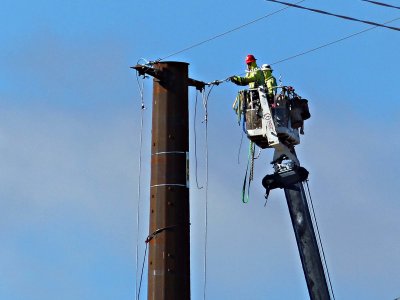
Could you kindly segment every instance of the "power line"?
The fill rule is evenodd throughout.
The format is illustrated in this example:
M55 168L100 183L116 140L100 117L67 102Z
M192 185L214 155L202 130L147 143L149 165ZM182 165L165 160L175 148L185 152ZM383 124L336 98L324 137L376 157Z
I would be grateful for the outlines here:
M375 1L365 0L360 0L366 2L367 2L378 5L388 7L399 9L400 9L400 7L384 3Z
M400 28L396 27L386 26L386 25L366 20L363 20L355 18L337 14L335 14L321 10L306 7L295 4L290 3L276 0L266 0L266 1L278 3L297 8L314 12L335 17L348 20L367 24L382 27L393 30L400 31Z
M270 62L270 66L279 64L283 62L288 61L293 59L307 54L332 45L353 37L364 33L377 28L379 26L373 26L368 28L354 33L344 37L338 39L327 43L316 47L299 53L271 63ZM216 85L220 84L229 80L229 76L228 78L221 80L216 80L208 84L211 85ZM388 24L396 21L400 19L400 17L399 17L383 23L384 24ZM243 75L246 73L242 73L238 75Z
M374 26L363 30L344 37L328 43L322 45L308 50L280 60L270 64L270 65L274 65L293 59L297 57L302 56L309 53L334 44L353 37L361 34L374 29L378 27L379 26ZM383 24L387 24L391 23L400 19L400 17L383 23Z
M227 31L216 35L200 42L194 44L178 51L170 54L162 58L160 58L153 62L154 63L159 62L168 58L187 51L194 48L206 43L223 36L246 27L271 16L285 10L290 7L287 7L283 8L268 14L236 27ZM306 0L302 0L297 2L295 3L298 4L303 2Z

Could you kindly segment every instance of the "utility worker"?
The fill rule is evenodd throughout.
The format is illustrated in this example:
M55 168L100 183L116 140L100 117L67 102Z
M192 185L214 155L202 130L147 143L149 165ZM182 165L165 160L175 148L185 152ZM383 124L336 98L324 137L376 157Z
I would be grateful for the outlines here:
M268 99L273 102L274 96L276 94L277 86L276 78L272 75L272 70L269 64L263 64L261 68L262 71L264 75L265 81L265 86L267 87L268 95Z
M250 89L251 88L256 88L260 86L265 84L265 81L263 72L257 66L255 57L250 54L246 57L245 61L247 65L247 72L245 76L246 77L234 76L233 76L229 78L231 82L235 83L235 84L243 86L248 84Z

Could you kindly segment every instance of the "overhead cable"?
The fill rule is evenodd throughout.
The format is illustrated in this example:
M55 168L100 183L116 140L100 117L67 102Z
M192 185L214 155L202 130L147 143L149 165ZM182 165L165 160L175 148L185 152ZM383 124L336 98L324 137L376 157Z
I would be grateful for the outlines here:
M367 0L360 0L362 1L371 3L382 6L394 8L396 9L400 9L400 7L398 6L396 6L380 2Z
M194 44L176 52L170 54L162 58L160 58L152 63L156 63L178 54L182 53L199 46L206 43L223 36L253 24L261 20L269 17L280 12L285 10L290 7L286 7L284 8L283 8L263 16L248 22L229 30L222 33L216 35L200 42ZM306 0L302 0L297 2L295 3L298 4L305 1Z
M361 34L374 29L378 27L379 26L373 26L358 32L357 32L336 40L305 51L280 60L270 64L270 65L274 65L293 59L297 57L302 56L309 53L320 49L334 44L353 37ZM400 17L383 23L384 24L388 24L392 22L396 21L400 19Z
M293 59L307 54L318 50L329 46L345 40L361 34L377 28L378 26L373 26L366 29L362 30L341 38L316 47L299 53L271 63L270 62L270 66L279 64L283 62L288 61ZM229 76L228 78L221 80L216 80L212 82L208 83L208 85L218 85L225 82L229 81ZM393 19L383 23L383 24L387 24L400 20L400 17ZM246 73L242 73L238 75L243 75Z
M293 59L307 54L329 46L345 40L361 34L377 28L379 26L373 26L368 28L354 33L349 35L333 41L316 47L299 53L285 58L274 62L269 65L272 65L270 66L279 64L283 62L288 61ZM209 85L217 85L221 83L229 81L229 77L223 80L216 80L208 84ZM384 24L388 24L398 20L400 20L400 17L399 17L383 23ZM243 73L239 75L242 75L246 73Z
M288 6L310 11L318 13L348 20L367 24L385 28L390 29L397 31L400 31L400 28L397 27L387 26L383 24L378 23L366 20L363 20L355 18L337 14L335 14L321 10L317 9L310 8L286 2L275 0L266 0L266 1L278 3L283 4Z

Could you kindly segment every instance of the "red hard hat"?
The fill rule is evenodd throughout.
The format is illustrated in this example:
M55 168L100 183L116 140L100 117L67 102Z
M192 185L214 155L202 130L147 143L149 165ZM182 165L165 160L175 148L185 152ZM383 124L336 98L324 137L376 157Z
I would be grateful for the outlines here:
M248 54L245 61L247 65L248 64L256 61L255 57L251 54L249 54L249 56Z

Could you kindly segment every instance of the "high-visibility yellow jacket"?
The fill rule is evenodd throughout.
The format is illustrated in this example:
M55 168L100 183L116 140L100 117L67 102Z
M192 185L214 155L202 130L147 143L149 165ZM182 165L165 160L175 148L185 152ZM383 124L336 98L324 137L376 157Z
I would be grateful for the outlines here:
M273 76L271 71L269 70L268 70L263 71L263 72L265 80L265 84L267 88L268 92L268 95L274 95L276 94L277 86L276 78Z
M256 88L260 86L265 84L265 80L263 71L262 71L257 67L256 62L252 63L250 69L249 69L244 77L236 76L234 76L234 78L233 82L239 85L249 85L249 88Z

